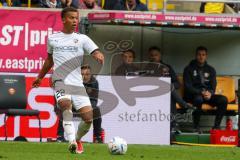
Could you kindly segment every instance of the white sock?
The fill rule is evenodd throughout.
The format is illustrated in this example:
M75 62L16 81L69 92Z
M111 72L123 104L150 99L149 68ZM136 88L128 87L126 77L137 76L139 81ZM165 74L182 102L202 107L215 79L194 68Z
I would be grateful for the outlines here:
M63 113L63 127L68 139L70 143L76 141L75 133L75 129L74 124L72 118L73 118L73 114L71 110L65 110Z
M88 132L91 126L91 123L87 123L83 121L81 121L78 126L78 132L77 130L76 140L79 141L80 141L83 136Z
M73 121L63 121L63 127L69 142L72 143L70 142L75 142L76 140L75 134L75 130Z

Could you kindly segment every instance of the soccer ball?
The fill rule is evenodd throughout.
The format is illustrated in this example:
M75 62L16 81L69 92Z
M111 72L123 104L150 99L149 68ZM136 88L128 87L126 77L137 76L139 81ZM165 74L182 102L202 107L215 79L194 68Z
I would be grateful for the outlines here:
M127 151L127 142L122 138L118 137L114 137L113 140L112 138L108 144L108 148L110 153L114 155L121 155L126 153Z

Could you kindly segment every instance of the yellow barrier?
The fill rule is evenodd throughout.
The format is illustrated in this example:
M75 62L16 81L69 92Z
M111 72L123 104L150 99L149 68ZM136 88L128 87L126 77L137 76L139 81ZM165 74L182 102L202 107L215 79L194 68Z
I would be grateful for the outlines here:
M148 0L148 4L147 5L149 10L152 11L159 11L163 9L163 6L164 0ZM167 10L173 10L175 9L175 5L171 4L167 4ZM147 2L147 0L140 0L142 3L146 4Z

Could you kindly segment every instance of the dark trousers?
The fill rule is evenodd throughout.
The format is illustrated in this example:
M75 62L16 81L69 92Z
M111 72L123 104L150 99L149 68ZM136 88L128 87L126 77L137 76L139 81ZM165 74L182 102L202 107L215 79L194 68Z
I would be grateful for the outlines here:
M102 121L100 109L99 107L93 107L93 132L96 137L100 137L102 129L101 126Z
M202 112L201 108L203 103L209 104L210 105L214 107L215 106L217 107L216 112L216 116L214 126L214 128L219 128L223 117L226 111L228 101L226 97L222 95L212 95L210 99L209 100L205 100L202 96L203 95L197 95L193 97L192 101L193 105L197 107L197 109L193 112L193 116L194 128L198 128L199 127L200 117Z
M171 94L171 118L170 128L172 129L172 128L176 127L176 122L177 124L175 117L176 113L177 114L176 104L177 102L180 106L185 107L187 106L187 104L179 94L176 89L172 89Z

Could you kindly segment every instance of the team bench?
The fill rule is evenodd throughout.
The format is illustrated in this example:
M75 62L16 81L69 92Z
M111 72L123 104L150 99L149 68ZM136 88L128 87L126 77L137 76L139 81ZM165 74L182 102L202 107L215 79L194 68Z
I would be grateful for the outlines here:
M235 81L232 77L228 76L225 76L221 77L217 77L217 81L216 94L220 94L226 96L228 99L228 103L226 115L232 116L237 114L238 112L238 104L235 103L237 96L236 97L235 86ZM216 108L211 106L207 104L203 104L202 107L202 109L203 113L208 115L215 114L215 112ZM180 95L184 96L183 95L184 91L183 86L183 76L179 77L179 82L180 80L181 87L179 90ZM177 110L181 110L181 106L177 104L176 106Z

